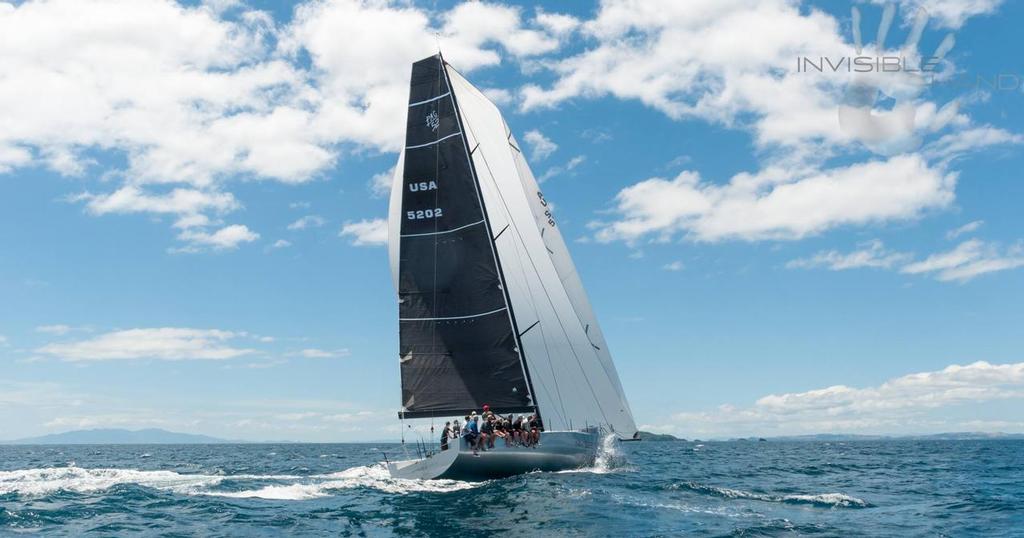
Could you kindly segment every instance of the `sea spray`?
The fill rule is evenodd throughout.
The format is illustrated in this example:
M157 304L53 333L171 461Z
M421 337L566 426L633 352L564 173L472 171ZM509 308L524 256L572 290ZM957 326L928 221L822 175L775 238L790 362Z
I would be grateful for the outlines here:
M614 434L608 434L602 438L592 471L599 473L606 473L625 465L625 457L619 449L619 442L617 438Z
M605 474L614 472L625 468L627 464L627 460L620 448L620 443L617 437L613 433L605 436L601 439L593 465L577 469L569 469L558 473L576 473L583 472L597 474Z

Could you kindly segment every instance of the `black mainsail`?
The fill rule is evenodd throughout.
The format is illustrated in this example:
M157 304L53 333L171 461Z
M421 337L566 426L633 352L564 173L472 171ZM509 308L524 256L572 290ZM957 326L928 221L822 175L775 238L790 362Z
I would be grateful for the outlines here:
M401 201L398 272L402 416L409 418L459 415L488 403L495 412L522 412L534 410L528 378L487 217L468 146L440 54L413 64L401 185Z

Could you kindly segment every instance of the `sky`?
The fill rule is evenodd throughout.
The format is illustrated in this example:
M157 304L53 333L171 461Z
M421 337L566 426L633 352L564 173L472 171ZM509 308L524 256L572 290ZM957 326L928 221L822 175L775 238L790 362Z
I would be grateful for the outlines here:
M1024 60L1016 51L1024 3L989 0L858 1L731 0L505 3L306 1L37 0L0 5L0 441L81 428L161 428L246 440L357 441L398 439L397 303L384 248L389 179L403 140L410 64L437 51L500 106L555 210L605 335L640 428L700 438L826 433L1024 432L1024 156ZM898 58L899 71L800 68L856 56Z

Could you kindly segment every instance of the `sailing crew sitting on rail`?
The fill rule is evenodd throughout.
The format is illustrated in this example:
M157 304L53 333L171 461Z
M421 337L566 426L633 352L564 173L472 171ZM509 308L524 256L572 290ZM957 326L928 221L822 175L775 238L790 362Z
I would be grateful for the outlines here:
M540 430L541 426L539 420L535 415L531 415L529 419L529 428L530 444L535 444L539 442Z
M522 416L517 416L512 424L513 436L513 441L517 444L525 444L525 438L523 437L523 433Z
M443 451L448 449L448 441L450 437L451 431L451 422L449 421L445 423L445 424L442 430L440 442L440 449Z
M481 418L480 431L480 444L482 449L493 448L494 435L493 418L485 419Z
M495 448L495 416L491 416L485 419L480 418L480 430L482 433L482 438L480 441L486 448L491 449Z
M502 417L498 416L494 419L494 435L498 438L502 438L505 442L505 446L509 446L509 439L505 421ZM491 446L493 447L493 441Z

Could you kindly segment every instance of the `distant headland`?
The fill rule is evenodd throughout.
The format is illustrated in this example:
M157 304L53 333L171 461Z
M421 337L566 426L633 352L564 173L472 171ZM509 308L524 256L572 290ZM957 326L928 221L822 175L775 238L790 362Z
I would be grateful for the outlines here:
M50 445L89 444L218 444L239 442L204 435L173 432L156 428L135 430L121 429L92 429L71 431L6 441L0 441L0 444L27 444Z

